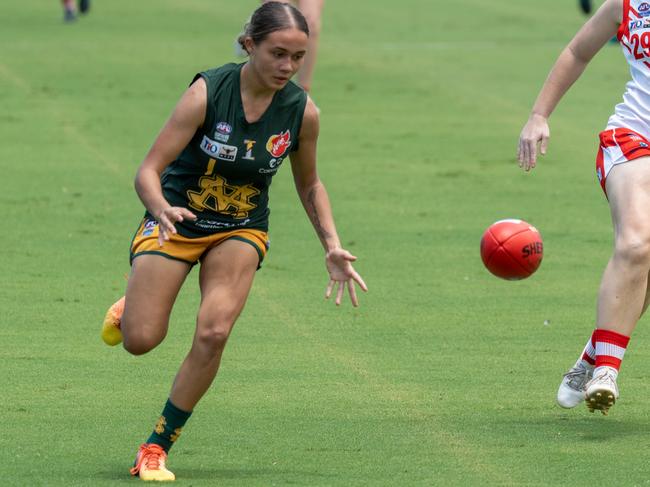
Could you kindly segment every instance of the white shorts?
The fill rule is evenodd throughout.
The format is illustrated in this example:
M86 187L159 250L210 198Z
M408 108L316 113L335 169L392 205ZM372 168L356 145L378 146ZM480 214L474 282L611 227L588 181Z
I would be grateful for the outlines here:
M650 156L650 142L642 135L630 129L624 128L616 128L614 129L607 129L599 134L600 141L600 145L596 159L596 172L602 188L606 196L606 179L609 172L615 165L636 159L641 157Z

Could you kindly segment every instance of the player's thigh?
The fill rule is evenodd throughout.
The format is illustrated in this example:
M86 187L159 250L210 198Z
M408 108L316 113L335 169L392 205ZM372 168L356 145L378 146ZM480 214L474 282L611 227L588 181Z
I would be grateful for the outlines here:
M179 291L191 267L188 263L153 254L145 254L134 258L126 292L125 307L121 327L126 339L131 335L145 336L151 334L157 335L166 333L170 313Z
M321 14L324 4L324 0L298 0L297 5L299 9L303 14L310 24L315 23L320 24L320 20Z
M610 206L616 238L625 237L629 235L644 238L650 238L650 157L641 157L630 161L615 165L608 174L606 182L607 194Z
M260 258L257 250L250 244L234 238L223 242L209 250L202 259L199 279L201 292L201 304L197 324L197 328L208 328L227 335L244 306L253 282Z

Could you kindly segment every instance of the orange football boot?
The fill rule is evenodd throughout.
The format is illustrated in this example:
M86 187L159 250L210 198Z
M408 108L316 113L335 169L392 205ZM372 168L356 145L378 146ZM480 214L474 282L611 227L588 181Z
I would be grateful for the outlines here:
M101 335L102 339L107 345L114 346L122 342L122 335L120 327L121 319L124 311L125 301L125 297L122 297L109 308L107 312L103 323Z
M138 476L145 481L175 481L175 475L167 469L165 465L167 454L161 446L153 443L145 443L140 446L136 458L135 466L129 470L132 476Z

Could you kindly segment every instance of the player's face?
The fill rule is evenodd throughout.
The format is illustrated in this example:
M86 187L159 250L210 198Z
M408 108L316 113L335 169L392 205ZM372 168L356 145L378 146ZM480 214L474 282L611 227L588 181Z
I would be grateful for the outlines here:
M251 62L262 81L270 88L276 90L282 89L298 70L301 66L307 49L308 35L296 28L289 28L272 32L260 44L254 44L251 38L247 39L247 45L249 49Z

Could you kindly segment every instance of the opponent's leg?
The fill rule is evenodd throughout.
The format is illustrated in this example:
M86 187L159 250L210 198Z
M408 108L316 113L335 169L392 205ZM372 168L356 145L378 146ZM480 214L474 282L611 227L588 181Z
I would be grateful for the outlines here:
M584 401L586 388L587 383L592 379L595 362L595 345L593 333L584 348L582 353L572 368L564 374L563 379L557 393L557 404L564 408L572 408Z
M76 9L75 0L62 0L64 11L64 21L69 22L76 20Z
M591 0L579 0L578 2L580 7L584 14L588 15L591 13L592 9L592 4Z
M649 304L650 306L650 273L649 273L646 286L646 294L644 302L641 313L641 317L647 311Z
M591 410L598 409L605 414L618 397L617 375L631 334L644 309L650 269L650 219L646 213L650 205L650 158L644 157L614 166L607 178L607 190L613 222L615 239L614 252L605 270L599 291L597 313L597 326L595 342L596 356L594 376L587 386L586 393L587 405Z
M324 0L298 0L298 7L305 17L308 23L310 33L309 36L307 52L304 58L303 64L298 74L298 82L303 89L308 92L311 90L318 50L321 27L321 15L324 4Z

